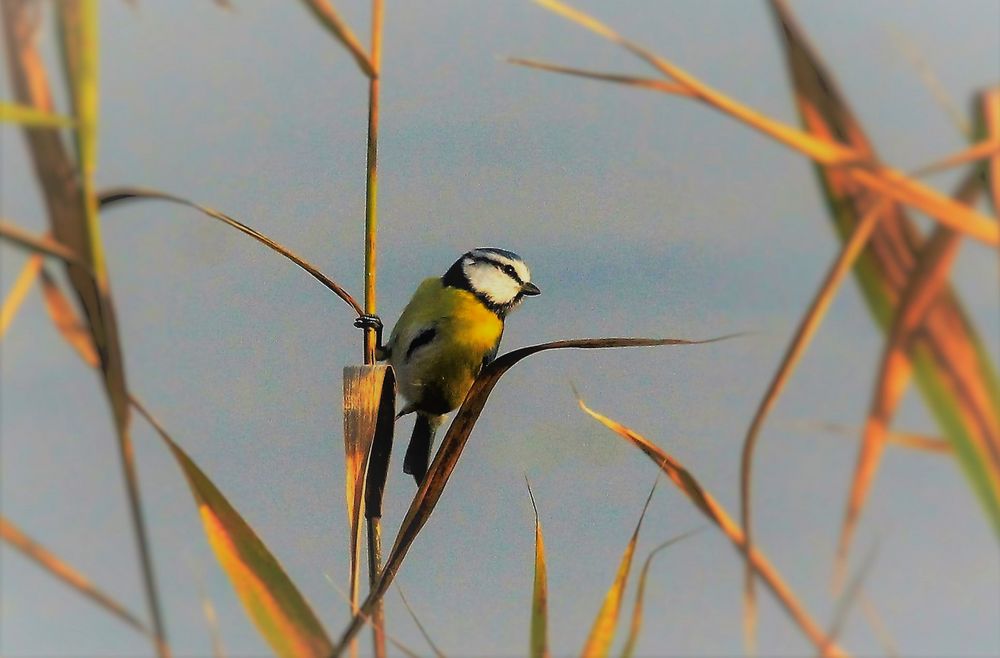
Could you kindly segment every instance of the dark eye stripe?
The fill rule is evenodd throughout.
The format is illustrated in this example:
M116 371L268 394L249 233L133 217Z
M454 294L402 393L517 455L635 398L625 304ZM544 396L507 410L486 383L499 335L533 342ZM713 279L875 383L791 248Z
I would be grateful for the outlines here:
M474 259L474 262L479 263L487 263L502 271L515 280L519 285L524 283L514 267L508 263L507 263L486 257L479 257Z

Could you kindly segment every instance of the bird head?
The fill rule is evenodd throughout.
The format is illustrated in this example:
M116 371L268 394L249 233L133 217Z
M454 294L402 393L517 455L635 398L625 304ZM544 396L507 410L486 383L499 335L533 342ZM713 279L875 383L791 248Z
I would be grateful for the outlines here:
M525 296L532 296L540 294L539 288L530 281L530 271L528 267L518 255L509 251L493 248L480 248L468 252L456 261L442 278L445 285L460 288L470 291L488 307L502 316L507 314L519 304Z

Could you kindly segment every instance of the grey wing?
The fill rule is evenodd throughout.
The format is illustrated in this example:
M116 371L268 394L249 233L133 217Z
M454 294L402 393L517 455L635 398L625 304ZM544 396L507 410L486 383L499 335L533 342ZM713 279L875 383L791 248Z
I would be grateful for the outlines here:
M437 328L433 325L419 332L410 342L406 349L404 361L409 361L414 352L421 347L430 343L434 340L437 334Z

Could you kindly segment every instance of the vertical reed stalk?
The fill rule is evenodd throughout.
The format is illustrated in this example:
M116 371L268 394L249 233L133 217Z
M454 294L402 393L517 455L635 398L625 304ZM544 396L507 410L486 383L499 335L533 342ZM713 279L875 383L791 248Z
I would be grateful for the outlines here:
M376 314L376 275L377 271L376 248L377 218L377 150L383 14L383 0L372 0L371 37L371 62L373 73L369 78L369 97L367 161L365 246L365 284L364 307L367 314ZM381 534L380 517L366 514L367 530L367 542L370 590L376 586L381 570ZM386 657L385 622L381 600L372 612L373 647L375 658ZM367 366L375 363L376 333L371 329L366 329L364 339L364 361Z

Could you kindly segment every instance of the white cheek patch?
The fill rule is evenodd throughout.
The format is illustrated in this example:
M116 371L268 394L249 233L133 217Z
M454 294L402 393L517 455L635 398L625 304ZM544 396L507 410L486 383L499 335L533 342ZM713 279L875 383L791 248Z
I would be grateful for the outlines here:
M483 295L493 303L503 305L511 303L517 296L520 291L520 285L504 273L491 264L475 263L465 271L473 290Z

